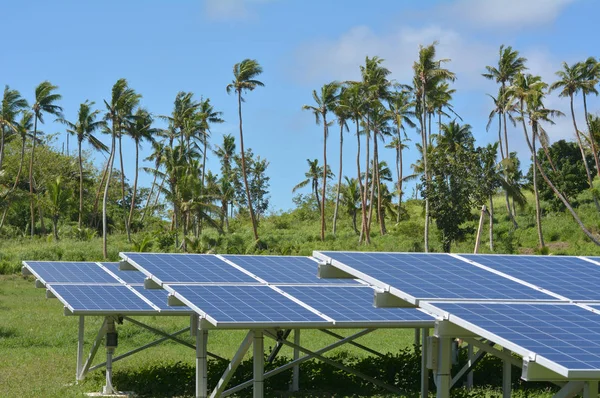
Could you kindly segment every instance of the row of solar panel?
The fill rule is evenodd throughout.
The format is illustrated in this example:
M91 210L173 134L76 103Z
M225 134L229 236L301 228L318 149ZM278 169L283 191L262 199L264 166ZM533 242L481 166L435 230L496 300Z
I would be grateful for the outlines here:
M25 262L25 266L74 314L107 314L111 313L130 314L156 313L158 309L169 314L197 312L201 314L207 314L214 323L231 327L247 323L276 325L297 324L308 324L321 327L354 323L376 323L394 326L411 324L415 326L432 324L433 318L416 309L377 309L373 307L373 288L355 282L338 285L323 284L316 278L317 262L304 257L288 257L279 266L278 273L282 276L287 273L294 274L303 282L296 285L284 284L277 288L258 284L254 278L251 283L235 285L164 285L169 290L157 289L143 289L144 273L137 271L123 271L118 269L118 263L108 263L30 262ZM169 291L176 295L190 307L168 306L167 301ZM307 285L309 275L313 275L314 285ZM236 269L222 262L227 268ZM201 257L211 259L212 255Z
M389 288L407 297L412 297L423 308L498 344L513 350L524 357L543 364L566 377L588 377L592 379L600 377L600 306L589 302L577 304L570 303L566 298L574 300L598 300L600 296L597 286L600 279L599 258L486 255L468 255L454 256L434 254L363 253L346 252L315 252L314 256L350 274L381 288ZM465 266L465 260L471 262L472 266Z

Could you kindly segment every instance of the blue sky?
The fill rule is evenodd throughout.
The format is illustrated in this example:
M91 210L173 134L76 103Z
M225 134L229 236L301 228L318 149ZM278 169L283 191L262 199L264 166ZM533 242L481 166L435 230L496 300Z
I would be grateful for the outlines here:
M452 59L448 67L457 73L454 108L472 128L480 146L494 140L495 133L484 131L492 101L484 94L497 92L494 84L481 77L485 65L495 64L500 44L511 45L527 57L530 71L551 82L562 61L575 62L597 54L595 19L600 10L600 3L593 0L446 0L442 1L352 0L189 0L15 1L1 0L3 41L0 63L0 82L19 90L31 102L35 86L45 79L59 86L67 119L74 121L79 103L87 99L95 101L98 107L109 97L111 87L118 78L127 77L131 86L143 95L142 105L157 115L170 113L177 91L193 91L197 97L210 97L215 108L224 112L225 124L214 126L212 144L220 144L223 133L237 134L237 104L234 97L226 94L225 87L232 79L232 66L245 58L256 58L265 69L261 79L266 86L248 94L244 109L245 144L270 162L272 208L285 210L292 206L292 187L303 179L307 158L322 158L322 128L314 125L314 117L300 107L312 101L311 92L328 81L357 78L365 56L381 56L397 81L409 82L419 45L439 41L439 56ZM574 138L570 118L562 118L548 130L551 140ZM346 134L344 174L354 176L355 137ZM328 156L337 174L339 129L333 127L330 134ZM521 130L511 131L511 150L518 150L523 160L527 158ZM124 151L126 174L133 177L133 146L128 143ZM547 101L547 107L568 111L568 102L553 95ZM64 132L62 126L47 120L44 132ZM600 103L593 98L588 106L591 113L600 112ZM413 148L406 156L405 169L416 159L416 152ZM382 157L393 165L394 153L389 150ZM209 167L216 171L218 167L214 156L209 156ZM150 186L151 178L142 174L141 184ZM582 106L578 102L576 109L583 124ZM409 130L408 135L415 141L417 133ZM62 146L63 133L56 146Z

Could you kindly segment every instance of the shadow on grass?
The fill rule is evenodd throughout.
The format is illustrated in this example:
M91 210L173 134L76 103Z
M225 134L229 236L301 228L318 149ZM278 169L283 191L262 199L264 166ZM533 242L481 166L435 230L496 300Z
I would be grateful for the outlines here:
M10 338L15 337L18 335L17 330L18 329L0 326L0 338Z

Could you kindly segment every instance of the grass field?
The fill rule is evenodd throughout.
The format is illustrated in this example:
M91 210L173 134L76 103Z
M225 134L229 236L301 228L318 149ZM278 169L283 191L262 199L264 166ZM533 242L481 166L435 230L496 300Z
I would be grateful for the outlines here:
M0 277L0 397L79 397L85 392L100 391L104 381L104 372L100 370L90 373L84 382L75 385L78 317L64 317L61 303L55 299L45 299L45 289L36 289L31 278L13 275ZM168 342L141 352L116 363L114 379L117 388L128 389L144 393L148 396L188 396L193 391L195 351L175 343ZM413 342L414 330L379 330L358 340L362 344L383 353L406 353ZM328 390L293 396L373 396L373 393L362 394L340 393L337 386L344 381L347 376L312 361L302 368L301 386L315 385L314 376L330 379L324 383L332 387ZM231 358L245 335L245 331L212 331L209 336L209 351L225 358ZM120 344L116 355L152 341L156 336L128 322L118 326ZM365 351L346 345L326 355L347 360L359 367L378 367L383 361L369 356ZM189 325L189 317L138 317L137 319L165 331L173 332ZM302 344L310 349L317 349L336 340L318 331L302 330ZM87 317L85 334L86 346L86 355L102 321L101 317ZM453 396L496 396L500 393L494 388L487 387L470 392L455 390ZM404 370L413 376L418 369L418 358L412 354L413 366ZM523 396L547 396L542 390L517 392ZM237 380L243 380L251 374L251 362L247 361L247 369L243 369ZM215 380L223 366L212 363L213 374L209 378ZM104 351L100 348L95 363L104 361ZM280 357L292 357L291 350L283 348ZM194 344L188 332L181 337ZM342 330L339 334L350 335L352 330ZM272 345L270 340L265 340L266 351ZM481 371L481 376L487 377L491 371ZM417 396L416 392L407 395Z

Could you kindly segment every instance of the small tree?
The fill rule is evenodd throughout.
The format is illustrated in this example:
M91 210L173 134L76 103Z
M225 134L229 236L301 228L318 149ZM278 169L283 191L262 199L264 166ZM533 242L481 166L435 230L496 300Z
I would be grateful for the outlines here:
M47 205L53 225L53 232L55 241L59 239L58 230L58 225L60 217L67 211L70 205L70 199L72 194L70 190L66 189L63 185L61 176L57 176L56 180L49 182L46 193L47 201Z

